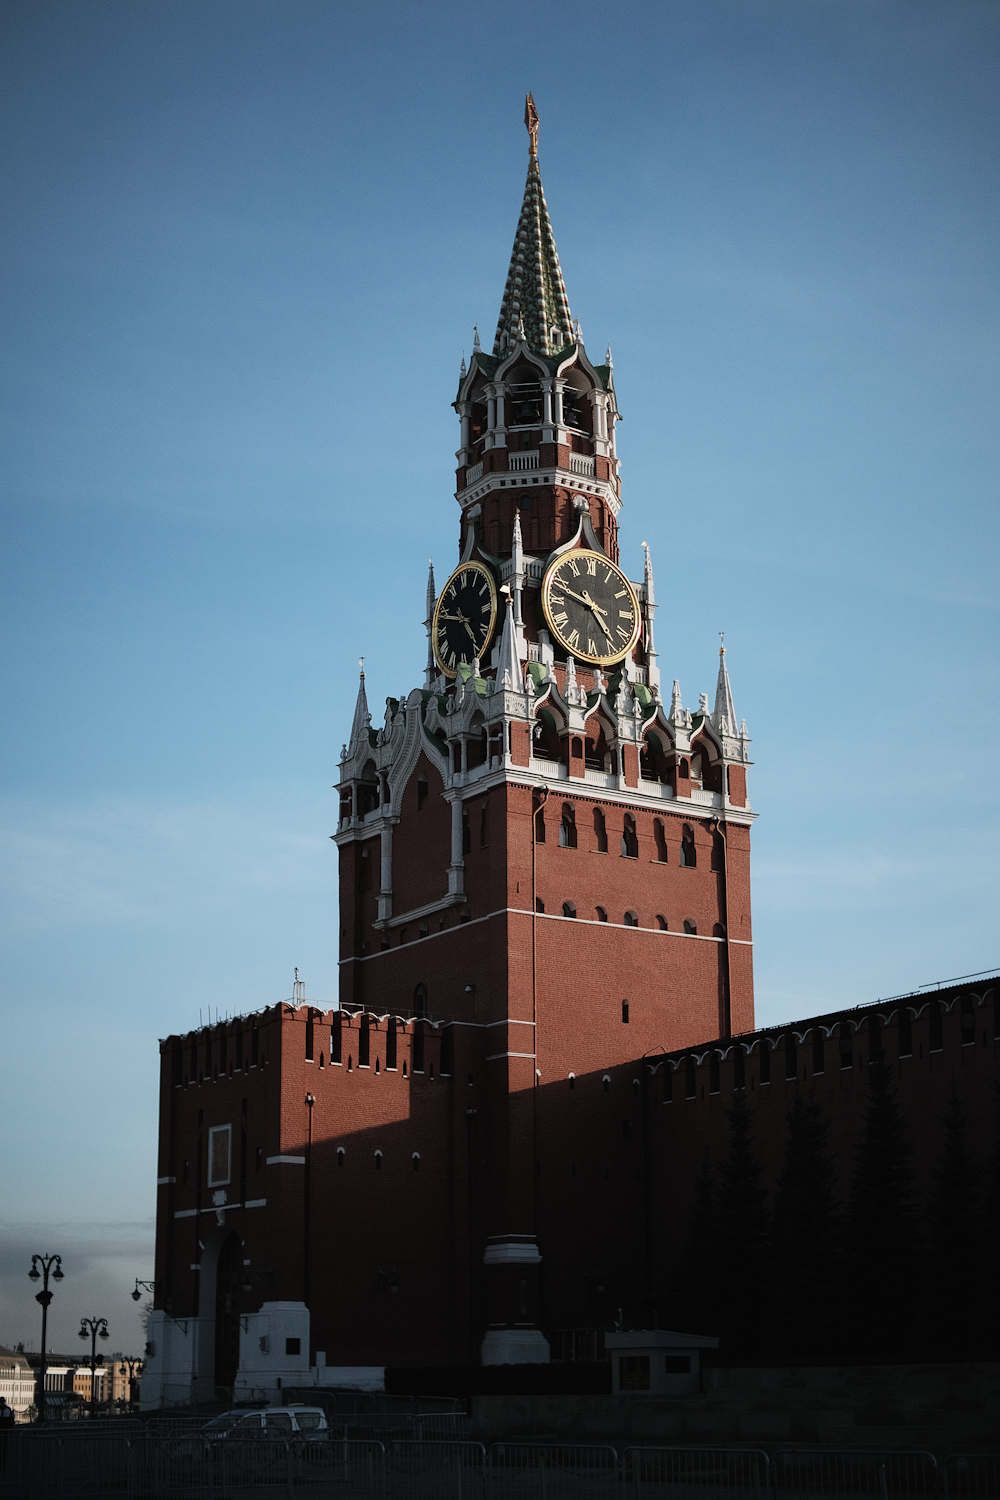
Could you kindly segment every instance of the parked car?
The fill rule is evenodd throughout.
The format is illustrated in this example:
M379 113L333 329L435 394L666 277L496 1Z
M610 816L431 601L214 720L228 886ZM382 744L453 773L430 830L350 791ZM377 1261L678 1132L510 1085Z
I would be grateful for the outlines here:
M224 1413L210 1420L201 1430L203 1436L209 1440L234 1439L263 1440L269 1438L312 1441L326 1439L328 1430L327 1418L322 1408L302 1405L294 1405L280 1408L238 1409Z

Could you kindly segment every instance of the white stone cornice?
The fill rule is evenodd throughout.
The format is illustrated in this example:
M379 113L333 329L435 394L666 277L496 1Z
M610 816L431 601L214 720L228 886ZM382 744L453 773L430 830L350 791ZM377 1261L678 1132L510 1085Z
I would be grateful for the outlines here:
M459 904L465 904L467 897L463 891L448 893L439 899L402 913L396 914L384 919L376 920L372 925L378 931L397 929L410 923L419 922L425 918Z
M613 516L617 517L621 508L621 503L613 480L603 480L574 474L571 469L555 466L548 466L540 470L523 473L514 471L494 472L483 476L473 484L455 492L455 497L464 511L470 506L480 501L490 492L499 488L521 489L530 484L554 485L572 490L578 493L599 498L607 505Z

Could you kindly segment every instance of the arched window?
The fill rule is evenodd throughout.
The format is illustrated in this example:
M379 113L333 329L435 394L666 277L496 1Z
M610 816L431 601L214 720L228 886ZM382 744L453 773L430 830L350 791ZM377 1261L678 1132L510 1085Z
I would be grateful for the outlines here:
M571 743L571 753L574 758L582 758L584 751L583 741L579 736L573 736Z
M569 1082L569 1086L571 1090L575 1089L575 1074L571 1072L568 1076Z
M487 848L489 844L489 804L488 799L482 803L480 817L480 829L479 840L480 848Z
M428 777L426 771L422 771L418 774L417 783L417 807L418 811L422 808L427 798L428 792Z
M656 862L667 863L668 858L663 819L656 818L653 825L655 853Z
M610 1091L611 1080L609 1075L605 1074L602 1079L603 1091L606 1093Z
M363 1014L360 1019L359 1032L359 1067L368 1067L370 1063L370 1019L367 1014Z
M604 728L598 720L593 720L587 725L588 734L584 744L584 753L585 767L601 772L606 771L608 750Z
M374 761L369 760L362 769L358 793L359 809L362 817L379 808L381 797L378 776Z
M600 905L595 908L597 921L606 923L608 920L607 912L605 908Z
M635 828L635 821L631 814L626 813L624 817L623 833L621 843L621 857L638 858L638 840Z
M345 1162L345 1148L341 1147L337 1147L337 1163L338 1169L343 1169Z
M543 915L545 911L545 906L544 901L540 898L536 898L535 905L535 912Z
M412 1161L412 1170L415 1172L419 1172L420 1164L420 1152L413 1151L411 1159Z
M577 845L577 831L575 821L575 812L571 804L563 803L559 833L559 841L560 847L576 849Z
M419 937L422 938L429 936L429 923L424 920L419 929Z
M607 837L605 819L603 812L600 808L595 807L593 813L593 819L595 842L595 852L607 853Z
M469 810L467 807L463 807L462 816L462 828L463 854L471 853L471 836Z
M683 923L683 930L686 935L697 935L697 925L692 919L685 919Z
M685 757L681 757L679 764L679 774L682 779L688 779L690 775L690 767L688 759Z
M632 910L627 910L624 915L624 925L631 927L638 927L639 923L637 913Z
M537 713L532 739L532 752L535 758L554 761L560 760L560 741L555 718L548 710L543 708Z
M577 911L575 903L571 901L564 901L562 908L562 913L565 918L576 918Z
M725 868L725 846L723 837L718 833L713 834L713 841L711 857L711 870L722 873Z
M622 1015L622 1021L625 1025L629 1023L629 1000L623 999L621 1003Z
M332 1063L341 1064L342 1060L342 1013L338 1010L332 1018L330 1048ZM253 1037L256 1042L256 1030Z
M382 1170L383 1152L379 1149L374 1150L374 1161L376 1170Z
M689 824L683 825L680 860L681 867L692 868L696 867L697 861L693 830Z
M466 905L461 908L459 916L460 924L468 924L471 920L471 911L470 907Z
M668 925L667 920L663 914L657 914L656 919L659 929L663 931L668 931Z
M425 1017L428 1013L428 994L427 987L424 983L420 983L415 988L413 996L413 1014L418 1017Z
M640 752L640 778L644 780L665 783L669 780L669 773L663 746L657 733L648 732L644 738Z
M395 1070L397 1065L397 1020L393 1018L387 1022L386 1046L386 1069Z

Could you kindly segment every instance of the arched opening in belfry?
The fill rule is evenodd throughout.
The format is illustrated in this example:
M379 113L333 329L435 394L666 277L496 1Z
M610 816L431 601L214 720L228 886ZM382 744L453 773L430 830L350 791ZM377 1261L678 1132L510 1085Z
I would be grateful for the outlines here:
M242 1278L242 1248L240 1238L232 1231L226 1238L219 1252L216 1271L215 1316L215 1356L214 1385L232 1391L239 1363L239 1342L240 1326L239 1301Z

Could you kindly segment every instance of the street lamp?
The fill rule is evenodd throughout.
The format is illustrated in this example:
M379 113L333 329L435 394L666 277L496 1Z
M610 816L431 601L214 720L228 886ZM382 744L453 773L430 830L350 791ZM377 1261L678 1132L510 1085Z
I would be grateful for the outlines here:
M79 1333L79 1337L85 1341L89 1335L91 1339L92 1348L90 1362L91 1378L90 1415L92 1420L96 1414L96 1341L98 1336L105 1340L109 1338L107 1319L96 1317L92 1319L82 1318Z
M35 1281L43 1277L43 1290L35 1295L42 1308L42 1333L40 1386L38 1402L39 1422L45 1422L45 1396L47 1329L47 1311L53 1295L48 1289L50 1270L54 1281L60 1281L64 1274L61 1269L61 1257L57 1255L33 1255L29 1278Z
M119 1360L126 1368L128 1373L127 1396L127 1401L129 1408L131 1408L135 1383L135 1370L141 1366L142 1362L140 1358L132 1358L122 1355Z
M136 1278L135 1285L135 1289L131 1295L133 1301L139 1302L143 1290L155 1295L156 1287L155 1281L144 1281Z

